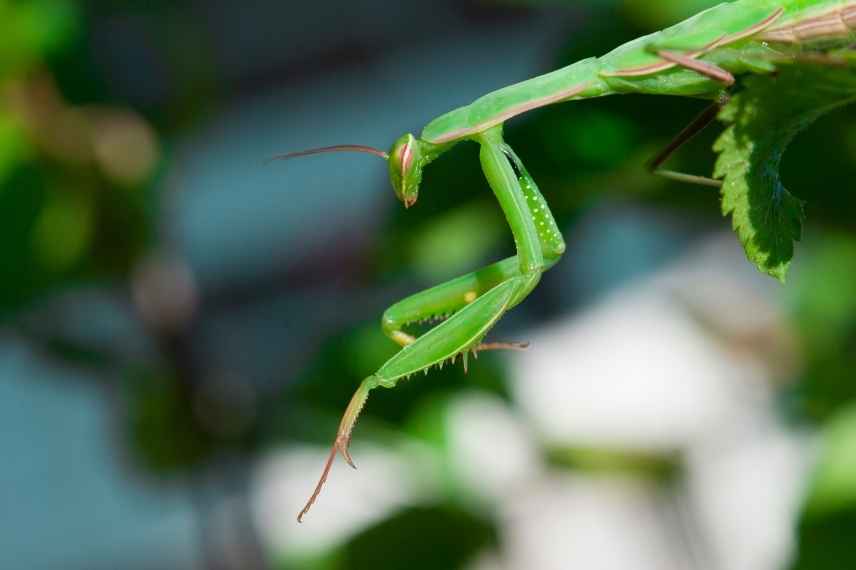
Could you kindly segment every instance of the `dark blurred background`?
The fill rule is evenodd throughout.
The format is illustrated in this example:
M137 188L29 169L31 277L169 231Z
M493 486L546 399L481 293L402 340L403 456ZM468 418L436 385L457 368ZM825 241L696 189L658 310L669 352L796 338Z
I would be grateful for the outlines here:
M569 243L565 258L494 332L495 339L533 341L526 353L484 355L465 373L454 366L373 395L355 432L353 450L359 471L337 464L323 495L302 526L294 518L313 486L342 412L355 386L396 351L378 328L383 308L414 292L510 254L510 233L480 172L475 145L461 145L428 168L419 204L406 213L395 199L379 160L342 154L267 165L264 159L281 152L342 142L381 146L486 92L607 50L715 3L705 0L341 2L0 0L0 568L7 569L565 569L833 570L856 566L856 319L853 166L856 148L855 108L827 117L800 137L784 159L784 181L808 203L809 224L786 286L761 275L746 261L713 192L648 176L643 164L705 105L697 100L628 96L550 107L512 121L505 132L546 195ZM715 127L680 152L671 166L680 171L710 173Z

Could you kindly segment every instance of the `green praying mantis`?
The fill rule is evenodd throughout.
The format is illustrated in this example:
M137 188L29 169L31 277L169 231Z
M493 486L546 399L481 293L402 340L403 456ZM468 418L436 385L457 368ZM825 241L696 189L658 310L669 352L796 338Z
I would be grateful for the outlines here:
M678 180L719 187L723 181L661 169L675 150L714 119L729 97L729 89L741 74L772 74L780 63L808 55L822 58L828 52L850 46L856 34L856 0L739 0L715 6L667 29L631 41L601 57L585 59L555 71L495 91L429 122L419 137L408 133L397 139L388 153L368 146L340 145L302 151L274 157L284 159L329 152L363 152L386 159L394 193L407 209L417 202L423 168L462 140L479 144L482 170L508 222L517 251L514 256L416 294L394 304L382 316L382 331L402 349L360 384L345 411L319 481L297 519L301 521L319 495L338 452L352 468L354 463L348 450L353 427L371 391L377 387L392 388L401 380L460 358L466 370L469 355L489 350L525 348L523 343L486 343L485 336L503 315L526 298L537 285L543 273L557 263L565 251L565 243L547 203L519 157L503 138L503 123L528 111L558 103L625 93L689 96L711 100L713 104L686 128L650 164L652 172ZM418 337L404 331L410 324L441 318L441 323Z

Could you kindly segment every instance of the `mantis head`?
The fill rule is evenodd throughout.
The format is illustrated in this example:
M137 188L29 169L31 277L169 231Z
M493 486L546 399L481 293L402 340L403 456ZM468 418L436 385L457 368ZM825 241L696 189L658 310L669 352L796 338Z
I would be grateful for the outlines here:
M420 141L413 135L409 133L399 138L393 145L389 153L389 170L390 180L397 198L408 208L417 201L423 166L425 162Z

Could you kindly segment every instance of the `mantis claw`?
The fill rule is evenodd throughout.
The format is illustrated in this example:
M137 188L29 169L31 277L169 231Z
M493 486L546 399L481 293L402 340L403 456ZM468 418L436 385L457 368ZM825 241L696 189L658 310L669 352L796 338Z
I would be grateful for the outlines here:
M349 435L337 437L336 443L334 444L334 448L339 451L344 459L351 468L357 469L349 450L350 434Z
M359 387L352 398L342 418L337 435L334 441L317 484L305 505L298 515L296 520L302 523L302 519L315 502L328 477L338 451L352 468L357 469L349 450L352 429L364 405L369 393L377 384L376 378L369 376Z

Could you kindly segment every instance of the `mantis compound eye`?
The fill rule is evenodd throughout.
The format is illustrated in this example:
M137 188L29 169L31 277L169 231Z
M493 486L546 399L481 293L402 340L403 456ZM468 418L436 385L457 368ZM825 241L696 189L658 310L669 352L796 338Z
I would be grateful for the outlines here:
M419 187L421 180L423 163L420 143L413 134L408 133L397 140L390 151L389 156L389 167L390 179L397 198L408 208L417 202Z

